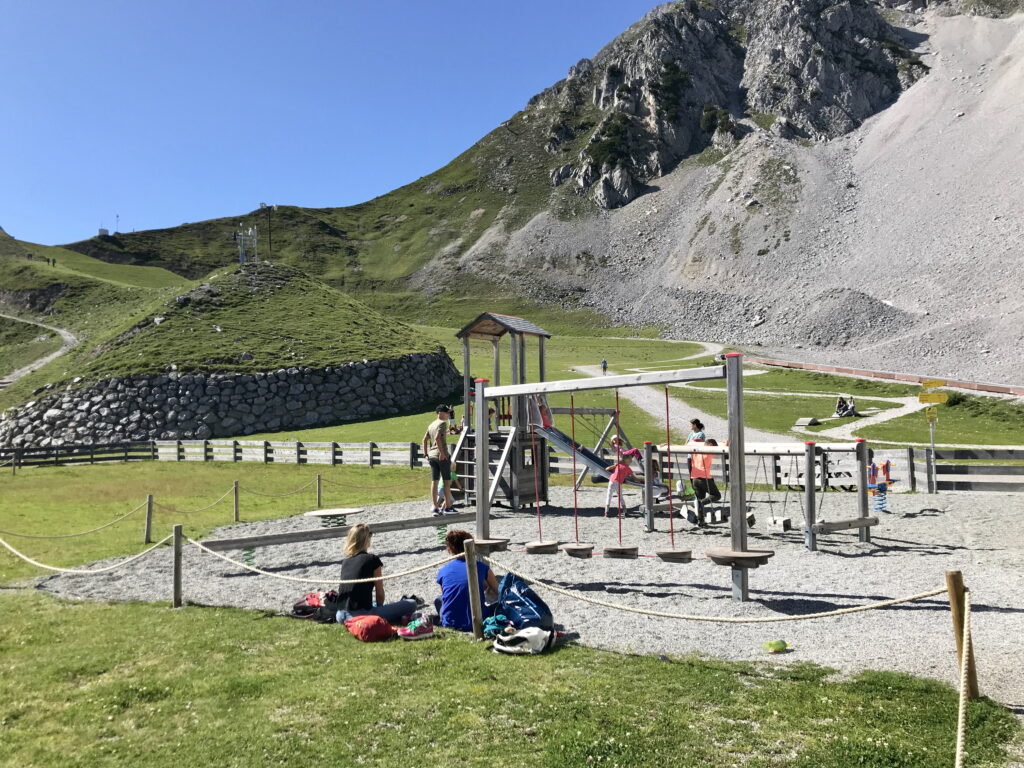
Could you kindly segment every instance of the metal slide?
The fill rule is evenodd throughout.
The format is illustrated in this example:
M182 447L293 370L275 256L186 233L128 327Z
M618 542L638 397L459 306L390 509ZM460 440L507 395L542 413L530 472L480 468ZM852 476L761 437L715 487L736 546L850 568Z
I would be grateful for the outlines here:
M532 427L537 434L542 436L559 451L571 455L575 453L578 461L588 468L590 472L605 479L609 478L610 474L606 467L610 463L609 459L604 459L580 444L575 442L567 435L554 427L545 427L535 423ZM626 481L625 485L643 487L643 480L635 478ZM663 484L655 482L655 488L665 488Z

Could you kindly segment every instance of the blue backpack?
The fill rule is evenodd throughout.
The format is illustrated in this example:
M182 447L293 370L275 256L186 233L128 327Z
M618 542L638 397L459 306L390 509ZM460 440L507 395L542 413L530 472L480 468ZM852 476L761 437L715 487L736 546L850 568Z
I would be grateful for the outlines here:
M499 585L497 613L501 613L519 629L535 627L548 631L554 630L553 616L550 609L531 587L520 578L510 573L504 576Z

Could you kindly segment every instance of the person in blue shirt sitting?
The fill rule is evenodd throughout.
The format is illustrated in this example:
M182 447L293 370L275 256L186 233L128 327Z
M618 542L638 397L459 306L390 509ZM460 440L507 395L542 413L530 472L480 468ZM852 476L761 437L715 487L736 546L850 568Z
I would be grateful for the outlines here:
M467 569L464 556L447 563L438 570L437 583L441 588L441 597L435 600L435 607L439 615L441 626L464 631L472 631L472 622L470 608L470 596ZM493 570L485 563L477 561L476 565L477 569L483 618L492 615L497 598L498 582ZM472 534L464 530L450 530L445 538L445 546L450 555L463 555L465 550L465 540L474 538ZM492 604L487 604L488 598Z

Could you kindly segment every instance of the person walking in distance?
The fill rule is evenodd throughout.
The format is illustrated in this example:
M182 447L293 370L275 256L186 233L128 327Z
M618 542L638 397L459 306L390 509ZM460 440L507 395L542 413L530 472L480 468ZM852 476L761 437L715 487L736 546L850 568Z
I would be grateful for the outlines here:
M601 367L603 375L607 375L607 371L608 365L606 358L601 361Z
M431 479L430 492L433 515L450 514L455 512L448 479L451 473L451 462L447 447L448 420L452 412L447 405L438 405L435 410L436 418L428 427L422 439L422 449L428 460L431 470ZM443 480L441 488L444 492L439 494L439 483Z

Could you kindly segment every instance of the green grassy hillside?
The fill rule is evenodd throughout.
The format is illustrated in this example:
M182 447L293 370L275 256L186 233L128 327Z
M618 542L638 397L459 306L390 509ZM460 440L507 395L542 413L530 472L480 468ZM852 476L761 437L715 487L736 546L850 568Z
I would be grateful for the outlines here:
M436 346L421 338L411 327L388 318L296 269L268 262L233 266L214 274L211 279L187 293L150 307L146 317L91 350L78 374L94 379L133 373L154 373L166 371L172 365L182 372L253 372L293 365L315 368L367 358L391 358L413 352L434 351Z
M30 324L10 320L6 318L0 318L0 378L60 348L63 342L59 335Z
M355 360L393 358L407 353L434 351L438 345L402 323L389 318L293 268L270 263L235 265L213 275L210 280L183 294L170 289L150 290L69 275L65 290L70 297L59 301L76 303L77 317L94 316L89 335L75 350L0 393L0 409L27 400L38 387L78 379L84 383L118 376L167 372L256 372L291 366L321 367ZM45 289L48 266L34 262L17 263L0 258L0 281L8 272L21 282ZM66 323L74 329L84 327L81 321ZM79 304L87 299L97 304L88 308ZM52 321L61 324L63 312Z

